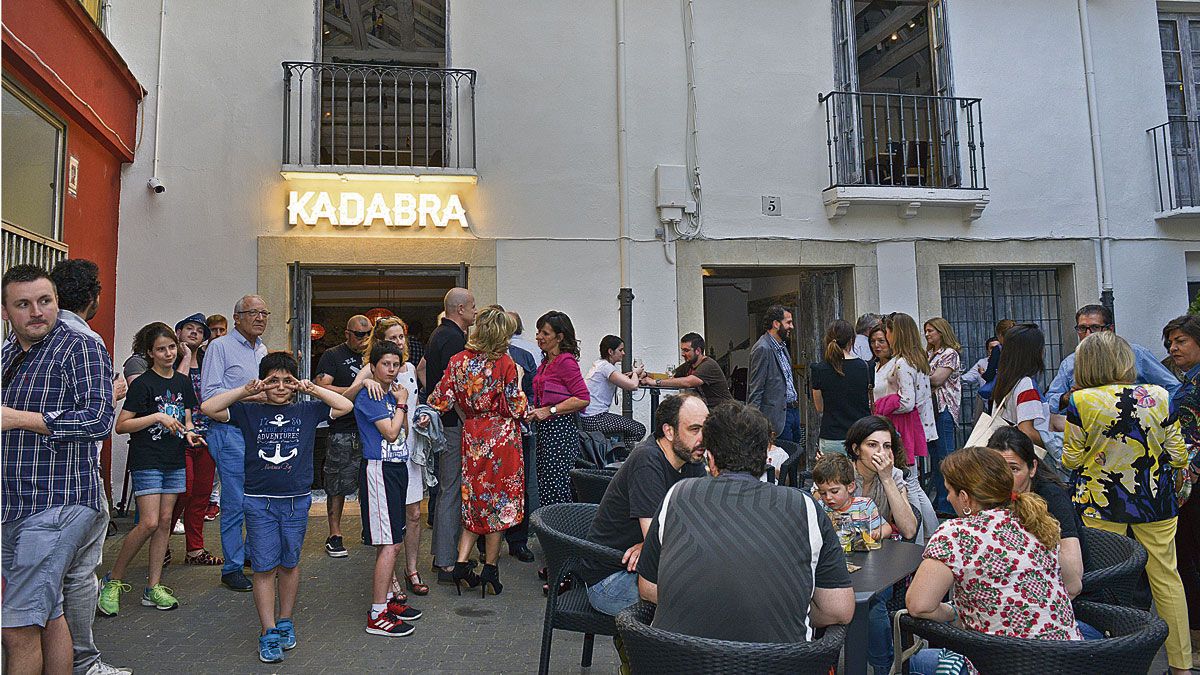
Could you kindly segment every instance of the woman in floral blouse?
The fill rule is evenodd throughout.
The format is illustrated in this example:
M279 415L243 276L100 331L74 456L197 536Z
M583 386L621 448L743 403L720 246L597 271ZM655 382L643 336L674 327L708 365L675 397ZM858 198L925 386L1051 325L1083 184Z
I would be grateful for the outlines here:
M1167 324L1163 332L1164 345L1176 367L1185 374L1183 384L1176 391L1171 401L1172 421L1178 421L1191 459L1188 467L1176 478L1179 510L1176 540L1179 572L1185 589L1194 652L1200 641L1200 488L1200 378L1200 316L1187 315L1176 318Z
M1058 556L1060 530L1058 522L1049 514L1045 501L1035 493L1016 493L1012 471L998 451L971 446L951 454L941 465L951 504L960 517L945 522L929 540L921 563L905 596L908 610L913 617L958 624L968 629L995 635L1032 639L1081 640L1070 599L1062 578ZM960 655L941 649L925 649L912 658L909 672L922 674L971 672L971 667ZM940 601L953 588L954 605Z
M472 588L483 582L485 596L489 584L496 595L502 591L497 564L504 530L519 523L524 515L524 473L521 436L518 421L527 413L527 399L520 387L520 371L507 352L509 341L516 328L516 321L499 308L487 307L477 313L474 330L463 351L451 358L444 375L429 396L428 404L442 413L456 406L464 420L462 451L462 514L463 526L458 545L458 558L453 573L456 585L463 580ZM475 575L468 557L479 535L485 535L485 562L481 575Z
M1074 502L1086 526L1126 535L1129 529L1149 554L1146 570L1157 611L1170 628L1166 646L1171 672L1182 675L1193 666L1184 589L1177 568L1175 537L1178 522L1174 469L1182 468L1187 463L1187 453L1178 422L1169 422L1169 394L1156 384L1135 385L1135 356L1128 343L1109 330L1087 336L1075 349L1075 389L1069 396L1062 465L1074 472Z
M943 317L935 317L926 321L923 327L929 364L936 426L938 438L928 443L932 472L931 479L935 490L933 506L939 513L951 514L951 507L940 471L940 462L956 450L956 428L960 418L961 394L960 372L961 368L960 345L949 323Z

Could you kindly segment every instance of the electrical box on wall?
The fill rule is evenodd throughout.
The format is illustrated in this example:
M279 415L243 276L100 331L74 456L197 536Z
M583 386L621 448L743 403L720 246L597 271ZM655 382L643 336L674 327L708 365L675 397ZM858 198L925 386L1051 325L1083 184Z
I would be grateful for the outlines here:
M664 223L678 223L682 221L685 210L689 209L691 202L687 183L686 168L681 165L667 165L659 164L655 170L656 202L659 212L660 221Z

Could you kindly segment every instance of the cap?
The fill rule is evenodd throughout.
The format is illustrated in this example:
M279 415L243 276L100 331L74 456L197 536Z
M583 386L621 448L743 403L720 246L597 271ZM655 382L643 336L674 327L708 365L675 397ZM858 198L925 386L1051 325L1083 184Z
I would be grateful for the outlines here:
M211 331L207 325L205 315L201 313L195 313L181 320L175 324L175 330L178 331L187 323L196 323L201 327L206 341L211 339Z

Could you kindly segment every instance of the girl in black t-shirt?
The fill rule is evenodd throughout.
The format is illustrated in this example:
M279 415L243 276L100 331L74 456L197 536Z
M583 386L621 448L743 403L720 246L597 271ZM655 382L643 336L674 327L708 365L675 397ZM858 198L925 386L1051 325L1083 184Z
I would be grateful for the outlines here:
M115 432L130 435L128 461L139 518L138 524L127 534L111 572L105 576L98 604L100 613L111 617L119 612L119 594L132 588L123 582L126 566L150 538L148 584L142 595L142 604L162 610L174 609L179 605L171 590L161 584L161 571L171 532L172 512L178 495L186 490L185 441L191 446L203 441L194 432L190 410L198 406L191 378L174 370L179 347L175 332L165 324L157 322L143 327L136 335L134 341L135 351L146 358L151 367L129 385L126 401L116 423Z
M846 320L838 319L830 324L825 334L824 362L812 365L811 380L813 405L821 416L819 447L822 453L845 454L844 442L848 428L856 421L870 414L870 395L873 379L870 367L852 352L856 334L853 328Z

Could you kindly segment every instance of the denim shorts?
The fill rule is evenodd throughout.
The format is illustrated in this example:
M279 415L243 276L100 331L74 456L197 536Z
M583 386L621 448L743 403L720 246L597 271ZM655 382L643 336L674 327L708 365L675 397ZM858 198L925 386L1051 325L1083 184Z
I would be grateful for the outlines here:
M148 469L131 471L133 493L135 497L153 494L178 494L186 492L186 468L164 470L160 469Z
M298 566L303 542L306 532L311 504L311 495L276 498L246 496L243 502L247 539L248 553L254 573L268 572L280 567L291 569Z
M87 552L83 549L107 521L107 513L88 506L76 505L55 506L4 524L2 531L2 571L4 582L2 628L45 625L63 614L63 586L66 575L83 562L79 557ZM95 558L86 561L94 567Z

